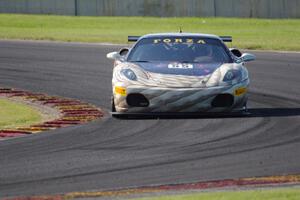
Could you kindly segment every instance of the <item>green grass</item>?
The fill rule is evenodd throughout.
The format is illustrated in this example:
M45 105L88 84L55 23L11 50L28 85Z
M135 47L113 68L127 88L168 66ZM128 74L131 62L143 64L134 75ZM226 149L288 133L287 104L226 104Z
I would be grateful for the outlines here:
M147 198L135 199L133 200L299 200L300 198L300 190L299 188L295 188L293 189L273 189L261 190L239 191L217 192L208 192L196 193L184 195L175 195L156 197Z
M38 111L26 105L19 103L12 102L8 100L4 99L0 99L0 131L1 129L5 129L28 126L35 123L39 123L40 122L42 118Z
M288 50L300 51L300 19L282 19L278 20L270 19L247 19L225 18L165 18L143 17L83 17L65 16L43 15L0 14L0 38L5 39L19 39L42 40L72 41L85 42L99 42L126 43L127 35L142 35L147 33L166 32L178 32L180 26L186 32L209 33L219 35L231 35L234 39L233 45L240 48L253 49Z

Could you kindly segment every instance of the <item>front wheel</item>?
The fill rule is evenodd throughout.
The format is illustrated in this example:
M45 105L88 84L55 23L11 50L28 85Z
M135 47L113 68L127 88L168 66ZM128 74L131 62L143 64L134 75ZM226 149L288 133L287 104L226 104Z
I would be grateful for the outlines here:
M243 106L243 110L244 112L248 112L247 101L246 101Z
M112 95L111 102L111 110L112 112L116 112L115 104L114 103L114 99Z

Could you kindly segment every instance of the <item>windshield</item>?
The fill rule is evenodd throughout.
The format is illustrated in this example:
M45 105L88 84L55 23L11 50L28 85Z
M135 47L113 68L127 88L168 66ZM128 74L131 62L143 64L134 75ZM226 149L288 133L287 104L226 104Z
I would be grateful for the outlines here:
M158 37L154 38L145 38L139 41L132 50L128 56L127 60L130 62L149 62L162 61L188 63L228 63L232 62L231 58L227 53L225 45L217 39L206 38L196 37Z

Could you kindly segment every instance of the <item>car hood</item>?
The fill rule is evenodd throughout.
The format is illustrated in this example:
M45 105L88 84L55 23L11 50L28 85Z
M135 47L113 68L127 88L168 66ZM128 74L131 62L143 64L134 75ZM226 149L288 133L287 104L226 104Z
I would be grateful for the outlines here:
M232 66L232 63L224 64L220 63L210 64L193 64L193 68L188 62L183 66L179 65L185 63L158 63L154 69L153 63L139 63L125 62L116 66L114 70L113 83L122 83L123 86L145 86L154 87L177 88L203 88L207 87L206 83L215 72L223 66ZM124 69L130 69L137 75L137 80L130 80L124 76L121 72ZM213 77L220 79L222 74L218 73L218 77Z
M169 62L147 62L143 63L134 63L143 69L148 72L158 73L160 74L173 75L194 76L206 76L212 73L219 67L223 64L221 63L208 63L204 64L200 63L189 63Z

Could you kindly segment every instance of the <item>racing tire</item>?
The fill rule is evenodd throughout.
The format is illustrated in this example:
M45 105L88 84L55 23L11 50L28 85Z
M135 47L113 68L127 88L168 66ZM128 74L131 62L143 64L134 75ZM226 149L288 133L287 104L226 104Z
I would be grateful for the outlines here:
M114 102L114 98L112 96L111 101L111 112L116 112L115 103Z
M241 112L242 116L247 117L251 116L251 112L249 112L249 110L247 106L247 101L246 101L243 106L243 108Z

